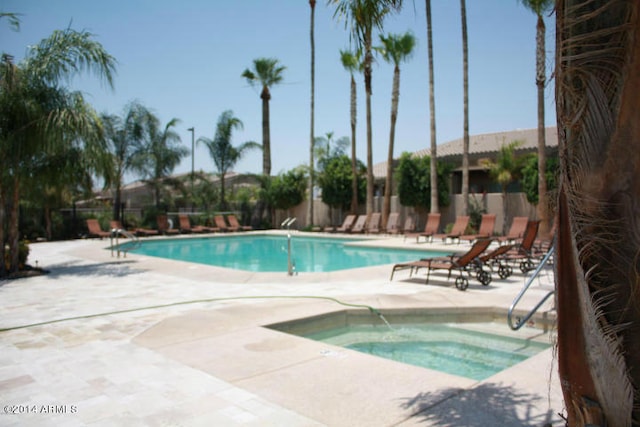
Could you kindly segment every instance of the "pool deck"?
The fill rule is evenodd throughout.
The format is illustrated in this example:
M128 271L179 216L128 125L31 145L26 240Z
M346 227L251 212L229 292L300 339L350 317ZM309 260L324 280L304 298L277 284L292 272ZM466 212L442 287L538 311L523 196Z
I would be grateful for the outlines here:
M434 271L427 286L422 272L410 280L407 271L401 271L390 281L391 265L324 273L252 273L131 254L124 258L112 257L105 239L32 244L28 263L50 270L48 275L0 282L0 392L2 407L0 426L163 426L170 425L193 426L522 426L565 425L558 414L564 411L553 347L481 382L387 360L270 330L265 325L348 308L344 304L369 305L381 311L414 308L459 310L508 308L524 283L525 277L518 272L505 281L496 278L486 287L471 279L468 290L460 293L446 276ZM429 249L463 250L468 246L418 243L398 237L379 236L370 244ZM522 308L533 307L553 284L553 274L547 271L539 277L521 303ZM538 337L538 329L526 327L515 334L524 337ZM553 298L542 308L553 315Z

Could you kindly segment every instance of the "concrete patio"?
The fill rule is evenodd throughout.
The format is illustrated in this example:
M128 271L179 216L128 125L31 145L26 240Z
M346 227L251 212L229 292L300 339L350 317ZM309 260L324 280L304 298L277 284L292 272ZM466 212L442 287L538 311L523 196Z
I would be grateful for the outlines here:
M0 415L1 426L152 426L159 425L208 426L272 425L277 426L525 426L562 425L563 404L553 347L481 382L374 357L268 329L264 325L345 309L340 303L373 306L380 311L412 308L461 310L507 308L525 283L523 274L515 274L506 280L496 279L486 287L471 279L468 290L460 293L444 275L433 275L427 286L422 273L409 280L407 272L399 272L390 283L390 265L327 273L301 273L295 277L280 273L254 273L130 254L125 259L111 256L108 239L31 244L29 263L49 270L50 274L0 283L0 393L3 411ZM532 307L546 293L554 278L548 271L537 280L523 300L522 308ZM439 245L403 241L402 237L380 236L369 244L425 248ZM524 338L540 334L539 330L525 327L515 334ZM446 250L461 250L463 245L446 245ZM552 300L542 308L549 312L554 304ZM304 296L327 297L339 300L308 298Z

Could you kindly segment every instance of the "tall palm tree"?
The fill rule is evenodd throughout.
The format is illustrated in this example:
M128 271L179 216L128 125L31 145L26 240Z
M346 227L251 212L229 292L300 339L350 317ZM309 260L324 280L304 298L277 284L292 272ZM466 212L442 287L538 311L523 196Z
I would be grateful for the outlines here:
M245 69L242 75L252 87L259 85L261 88L260 98L262 99L262 128L263 166L263 175L270 176L271 172L271 155L270 136L269 103L271 97L270 88L277 84L281 83L283 78L283 73L286 67L279 65L277 59L269 58L258 58L253 61L253 69Z
M540 222L540 233L547 233L549 229L548 206L549 206L546 195L547 191L547 187L545 175L546 171L546 157L545 148L546 144L545 135L545 106L544 93L546 81L546 76L545 67L546 63L545 42L545 25L543 17L543 13L549 10L554 5L554 0L520 0L522 4L536 14L537 18L536 31L536 75L537 97L538 108L537 112L538 118L538 194L537 215Z
M213 139L203 137L199 138L197 142L205 145L208 149L211 157L214 162L220 182L220 201L222 210L226 210L225 187L225 177L228 171L232 169L237 163L248 149L263 148L260 144L252 141L246 142L235 147L231 144L233 130L243 130L243 124L241 120L233 115L233 111L227 109L219 117L216 127L216 131Z
M154 190L154 198L156 207L159 206L161 199L161 189L167 178L179 164L182 158L188 155L189 151L186 147L180 145L181 139L174 127L179 124L180 120L176 118L171 119L162 130L159 120L153 113L149 112L146 125L146 136L143 141L140 155L136 161L136 168L142 173L145 180L149 181Z
M7 225L10 256L10 272L18 269L19 209L21 182L36 157L44 153L53 153L70 146L82 144L90 148L100 140L97 136L100 132L99 122L93 109L85 103L81 93L68 90L60 84L85 71L93 72L111 87L115 70L115 59L108 54L101 44L95 41L92 34L85 31L79 32L69 28L62 31L54 31L50 36L28 50L26 57L19 65L14 64L10 56L5 54L0 62L0 156L6 166L0 173L0 207L11 199L8 226L5 220L4 209L0 210L0 229ZM0 258L4 260L4 231L0 232ZM0 275L4 273L4 267L0 267Z
M363 65L366 96L367 159L367 185L366 212L369 216L373 212L374 202L374 181L373 172L371 107L373 54L372 50L373 32L374 28L382 29L384 19L391 11L400 11L402 4L402 0L328 0L337 6L333 16L346 17L346 24L351 24L351 36L356 42L356 46L364 52L364 60Z
M640 187L637 171L640 164L640 31L640 3L635 0L605 1L579 0L558 0L556 4L556 104L561 172L558 206L558 239L555 259L557 296L559 373L568 417L568 425L640 426L640 268L637 260L640 249L638 210Z
M463 59L463 106L464 110L463 125L463 147L462 170L462 198L463 207L462 211L465 216L469 211L469 124L468 91L468 47L467 30L466 7L466 0L460 0L462 35Z
M517 140L501 146L495 161L487 159L481 162L481 165L487 169L491 178L500 185L502 196L503 218L503 227L502 234L507 235L507 220L508 210L507 187L513 182L521 178L522 174L522 170L527 160L527 156L517 156L515 150L522 145L522 141Z
M358 207L358 176L356 150L357 97L357 88L354 76L354 72L361 72L363 64L362 61L362 51L358 50L354 52L340 50L341 62L343 66L350 74L350 114L351 136L351 153L352 175L352 198L350 208L351 214L356 214Z
M433 50L432 23L431 4L431 0L425 0L427 27L428 61L429 75L429 95L430 117L430 178L431 186L430 197L431 201L430 210L431 213L438 213L439 211L437 178L438 180L437 165L437 153L436 130L435 105L434 67Z
M309 0L309 4L311 9L310 20L310 37L311 57L310 84L311 88L310 99L310 135L309 168L309 200L307 216L307 224L312 226L314 219L314 198L313 194L314 184L314 142L315 138L314 133L314 122L315 106L314 102L315 94L315 52L314 29L314 20L316 0Z
M107 153L105 164L103 170L105 188L111 189L113 197L113 220L120 220L122 203L121 193L125 175L129 172L141 172L142 160L145 156L145 138L149 135L147 131L150 113L148 109L139 102L135 101L130 103L125 107L124 116L103 114L101 118L104 128L104 141Z
M384 200L382 214L382 223L386 224L390 212L391 204L391 194L393 190L392 180L393 170L393 158L395 134L395 130L398 112L400 80L400 63L411 57L416 43L415 37L409 32L401 35L391 34L387 36L380 36L382 46L377 49L381 54L384 60L394 65L394 70L392 94L389 143L385 184Z

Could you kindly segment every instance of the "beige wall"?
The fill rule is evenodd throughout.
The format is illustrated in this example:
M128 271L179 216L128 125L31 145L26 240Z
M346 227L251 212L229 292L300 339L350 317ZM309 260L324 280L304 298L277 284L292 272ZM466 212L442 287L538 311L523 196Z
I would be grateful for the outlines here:
M532 219L536 218L535 206L528 203L524 193L508 193L507 226L509 226L511 218L515 216L526 216ZM489 193L484 195L471 195L487 212L496 214L496 232L502 234L504 220L502 206L502 193ZM334 209L332 210L319 199L315 199L314 204L314 224L322 226L341 224L343 219L347 212L340 212ZM307 225L307 219L308 200L304 202L287 212L281 211L276 211L276 224L281 224L283 220L290 216L296 217L296 221L292 228L301 229ZM462 195L451 195L451 205L441 209L442 219L440 224L443 228L448 224L454 222L457 215L461 215L462 209ZM391 211L400 213L401 225L407 216L416 214L413 208L401 206L396 195L391 200ZM374 211L381 212L383 197L376 197L374 201ZM419 218L418 227L423 227L425 218ZM365 206L361 205L358 214L365 214Z

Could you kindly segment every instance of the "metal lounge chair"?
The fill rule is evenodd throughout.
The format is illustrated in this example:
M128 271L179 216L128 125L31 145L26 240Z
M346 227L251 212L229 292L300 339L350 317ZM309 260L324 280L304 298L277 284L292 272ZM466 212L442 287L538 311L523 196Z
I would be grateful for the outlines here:
M470 220L470 216L457 216L454 225L449 233L437 234L433 235L433 239L437 238L441 238L446 243L447 239L451 239L452 241L456 241L460 242L459 237L464 234L468 225Z
M167 215L162 214L164 215L158 215L157 218L158 231L163 234L166 235L172 235L179 234L179 230L177 229L171 228L169 222Z
M505 243L515 243L521 239L524 233L527 226L528 221L529 221L528 217L519 216L513 218L510 228L507 234L508 235L496 237L500 244Z
M365 228L365 232L371 234L379 234L381 230L380 228L381 218L381 213L377 212L371 214L371 217Z
M494 232L496 219L496 214L483 214L479 228L477 234L467 235L462 235L458 237L460 241L465 241L472 242L481 238L491 238Z
M449 258L443 257L427 259L406 263L402 263L394 265L390 280L392 280L395 272L399 270L410 269L410 277L421 268L427 268L427 274L426 283L428 284L431 270L448 270L447 280L450 279L452 273L455 269L459 274L455 281L456 288L464 292L468 287L468 280L464 275L465 271L470 277L472 272L476 272L476 277L482 285L487 286L491 281L491 276L490 272L484 271L479 263L478 258L488 248L491 243L491 239L482 239L475 242L467 252L458 256L452 254Z
M214 221L218 230L224 232L231 231L223 215L215 215L214 217Z
M416 226L415 221L413 216L409 215L405 220L402 230L402 231L405 235L405 240L406 238L406 234L415 231Z
M179 225L181 233L206 233L215 231L215 229L210 227L202 226L203 225L192 226L190 220L188 216L184 214L179 214Z
M140 237L145 237L153 235L159 235L159 231L154 229L141 228L137 228L130 230L125 229L120 221L113 220L109 222L111 230L123 230L127 232L132 233Z
M100 226L98 219L86 219L86 223L88 231L88 237L97 237L101 239L105 237L110 237L112 232L103 231Z
M504 258L505 254L512 250L514 246L510 244L508 245L501 245L489 252L478 257L479 262L483 265L487 265L492 271L497 267L498 274L501 279L507 279L513 272L513 268L506 263Z
M227 219L229 223L231 232L232 231L249 231L254 229L250 226L241 225L238 220L236 216L232 214L229 215L227 215Z
M367 215L360 215L353 226L350 231L352 233L363 233L365 230L366 225L367 221Z
M420 237L425 237L425 242L433 240L433 236L437 233L440 225L441 213L429 213L427 219L424 230L422 232L408 233L405 234L405 241L407 237L416 237L416 243L420 242L419 241Z
M535 246L535 243L538 232L540 221L528 221L521 243L503 255L506 262L519 263L519 267L522 273L526 273L535 268L535 259L541 259L546 253L541 251Z
M352 214L349 214L344 220L342 225L341 226L336 228L335 231L338 232L346 232L350 231L350 230L353 225L356 218L356 215Z
M399 217L400 219L399 213L395 212L393 212L389 214L385 228L385 232L389 234L398 234L400 230L399 229Z

